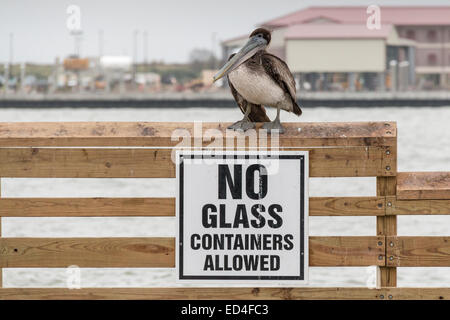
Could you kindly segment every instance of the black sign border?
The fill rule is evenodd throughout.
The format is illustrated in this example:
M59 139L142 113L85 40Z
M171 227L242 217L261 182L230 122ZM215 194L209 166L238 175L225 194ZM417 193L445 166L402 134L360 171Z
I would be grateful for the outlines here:
M305 254L304 245L304 232L305 227L304 210L304 201L305 171L305 166L304 155L277 155L273 156L269 155L250 155L239 154L229 155L223 154L223 159L229 158L240 159L258 159L277 158L281 160L286 159L296 159L300 160L300 234L300 272L299 276L203 276L183 275L183 254L184 250L183 243L183 237L184 199L184 158L188 157L191 159L208 159L221 157L216 155L200 154L179 154L179 194L179 240L178 244L179 258L179 279L182 280L305 280L305 271L304 258Z

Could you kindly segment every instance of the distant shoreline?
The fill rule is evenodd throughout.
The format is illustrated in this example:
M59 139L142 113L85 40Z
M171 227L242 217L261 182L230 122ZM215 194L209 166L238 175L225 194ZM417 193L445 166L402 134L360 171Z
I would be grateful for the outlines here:
M65 107L78 108L178 108L201 107L233 108L237 105L228 91L222 90L217 92L204 92L200 93L186 92L144 93L107 94L103 93L39 94L16 94L0 95L0 108L61 108ZM298 101L301 106L306 107L387 107L391 106L400 107L409 107L450 106L450 93L445 91L437 92L316 92L299 92Z

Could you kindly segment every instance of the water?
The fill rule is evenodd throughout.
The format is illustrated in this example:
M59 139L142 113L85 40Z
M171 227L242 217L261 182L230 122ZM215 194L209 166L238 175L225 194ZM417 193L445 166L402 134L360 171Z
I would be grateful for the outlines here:
M305 109L300 121L398 121L398 171L450 171L450 107L432 108L402 108L317 108ZM50 237L175 236L175 218L159 218L125 217L121 218L2 218L2 236L7 237ZM140 197L175 196L174 179L2 179L2 197ZM0 109L0 121L12 122L23 121L234 121L241 117L239 109L200 108L182 109L122 109ZM173 269L116 268L88 268L81 271L81 287L177 286ZM365 235L375 235L376 217L310 217L310 234L315 236L338 235L346 236ZM310 196L376 196L375 178L311 178ZM3 270L3 282L5 287L65 287L67 275L66 269L13 268ZM373 269L352 267L342 268L316 268L310 268L310 286L364 286ZM450 235L450 216L398 216L398 235ZM450 286L450 268L399 268L398 274L399 286ZM299 121L295 115L282 114L282 121ZM275 116L272 109L269 116Z

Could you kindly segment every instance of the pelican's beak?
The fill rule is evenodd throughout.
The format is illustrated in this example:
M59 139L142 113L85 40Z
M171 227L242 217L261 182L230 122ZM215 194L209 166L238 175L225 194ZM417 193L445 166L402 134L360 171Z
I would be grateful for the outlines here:
M263 37L253 36L248 41L226 64L222 67L214 77L214 82L221 78L225 76L255 54L257 51L265 49L267 46L267 41Z

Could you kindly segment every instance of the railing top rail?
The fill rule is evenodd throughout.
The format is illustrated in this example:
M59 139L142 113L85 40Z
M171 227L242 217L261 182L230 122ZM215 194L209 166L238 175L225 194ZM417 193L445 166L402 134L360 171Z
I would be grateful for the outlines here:
M450 172L403 172L398 174L397 189L397 199L409 200L438 199L450 199Z
M149 147L176 146L181 139L180 135L171 141L175 130L187 130L179 132L189 133L191 138L200 138L208 129L215 129L223 135L229 137L242 135L243 134L225 130L230 123L208 122L204 123L182 122L37 122L9 123L0 123L0 147L61 146L87 146L144 146ZM356 146L395 146L397 137L397 127L395 122L307 122L298 122L296 123L284 123L287 132L279 136L279 146L284 147L299 147ZM209 145L211 141L203 141L203 145ZM264 136L260 134L259 138L263 140Z

